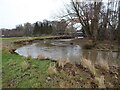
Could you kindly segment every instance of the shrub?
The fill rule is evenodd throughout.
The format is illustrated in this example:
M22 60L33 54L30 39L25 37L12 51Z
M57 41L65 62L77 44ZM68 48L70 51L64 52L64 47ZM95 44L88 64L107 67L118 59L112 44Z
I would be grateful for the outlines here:
M83 49L90 49L94 48L94 45L90 44L85 44L83 47Z

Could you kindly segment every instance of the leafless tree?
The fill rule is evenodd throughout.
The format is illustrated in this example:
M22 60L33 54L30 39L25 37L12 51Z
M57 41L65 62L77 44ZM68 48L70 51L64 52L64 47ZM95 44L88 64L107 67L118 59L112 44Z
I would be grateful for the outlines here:
M107 39L112 40L116 37L114 33L116 33L116 31L118 23L118 10L119 12L118 8L119 4L118 1L114 0L115 2L110 1L106 2L106 3L101 0L100 2L95 2L94 0L88 1L90 2L85 2L82 0L81 1L83 2L78 2L78 0L71 0L71 5L67 6L67 10L66 8L67 14L65 15L63 15L63 17L67 17L68 18L72 20L70 21L75 21L77 23L79 22L81 24L83 31L84 32L86 37L93 39L93 41L95 41L101 39Z

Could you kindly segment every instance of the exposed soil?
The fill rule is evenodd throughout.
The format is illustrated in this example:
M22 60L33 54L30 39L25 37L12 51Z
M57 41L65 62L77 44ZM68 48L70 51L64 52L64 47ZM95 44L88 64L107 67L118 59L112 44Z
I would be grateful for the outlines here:
M95 65L95 70L96 68L97 73L98 74L94 75L90 72L88 68L84 68L81 64L77 64L73 65L73 64L68 63L66 64L65 64L63 68L60 65L59 67L56 63L56 68L59 73L57 74L50 74L47 79L47 81L51 81L52 82L55 78L57 81L57 87L62 87L59 84L61 80L67 82L65 83L64 83L63 87L78 86L76 87L83 88L98 88L100 87L100 83L104 82L103 83L104 86L101 88L120 88L120 79L119 81L120 75L120 67L112 66L111 65L110 70L105 70L100 67L101 66ZM95 77L96 79L96 77L100 79L101 80L100 76L101 77L102 76L104 77L104 81L96 81ZM63 77L59 74L62 73L66 74L67 77Z

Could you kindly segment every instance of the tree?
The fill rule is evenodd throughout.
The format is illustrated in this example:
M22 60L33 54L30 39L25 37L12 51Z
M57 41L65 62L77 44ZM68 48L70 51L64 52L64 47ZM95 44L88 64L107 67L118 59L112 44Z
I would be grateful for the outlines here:
M101 2L91 2L93 1L89 2L77 2L77 0L71 0L72 5L71 3L71 5L72 11L68 13L74 14L73 15L75 20L77 18L79 22L82 26L83 31L88 38L93 38L95 40L97 37L98 29L99 29L98 25L99 19L99 14L102 4Z
M93 41L107 39L111 41L116 37L114 33L115 33L117 28L116 28L118 24L118 6L120 6L118 2L118 1L113 2L109 0L108 1L107 3L106 3L101 0L100 2L96 2L95 0L90 0L89 2L85 2L82 0L81 1L83 2L78 2L78 0L71 0L71 4L68 6L67 4L67 7L66 12L67 10L67 15L64 15L62 16L67 18L66 19L69 17L77 23L79 22L81 24L82 30L85 35L83 35L90 39L93 39Z
M119 0L119 5L118 9L119 13L118 22L118 28L117 26L118 32L117 36L119 49L120 52L120 2Z
M33 25L32 27L31 23L28 23L28 22L24 24L24 28L25 36L32 36L33 30Z
M35 36L39 36L40 34L40 25L39 27L38 22L36 22L33 30L33 35Z

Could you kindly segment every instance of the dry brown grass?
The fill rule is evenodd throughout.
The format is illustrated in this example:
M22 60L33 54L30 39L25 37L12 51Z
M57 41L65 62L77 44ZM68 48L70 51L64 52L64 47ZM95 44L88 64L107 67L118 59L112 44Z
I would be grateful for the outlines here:
M88 68L90 72L94 75L96 75L96 70L94 64L91 64L93 63L89 60L82 58L80 62L80 63L83 67Z
M8 52L13 49L14 49L13 46L9 45L11 44L6 45L8 44L3 44L2 47L2 51L7 52Z
M108 61L106 60L101 59L97 62L97 66L98 65L105 70L109 70L109 68Z
M33 56L29 55L28 56L24 58L27 60L29 60L33 58L31 57Z
M99 76L101 77L95 77L95 79L94 79L96 83L97 83L99 88L105 88L104 79L105 81L104 76Z
M60 81L62 82L59 82L59 87L62 88L69 88L70 86L70 84L69 83L65 81L64 82Z
M37 56L37 59L40 60L45 60L49 58L47 57L45 57L45 56L41 54Z
M50 74L57 73L57 70L55 66L56 64L55 63L51 63L48 69L48 73Z
M68 58L63 60L61 59L59 59L58 62L58 67L60 67L64 68L64 65L70 62L70 60Z
M29 67L29 63L27 61L23 61L21 64L22 69L24 70L28 68Z

